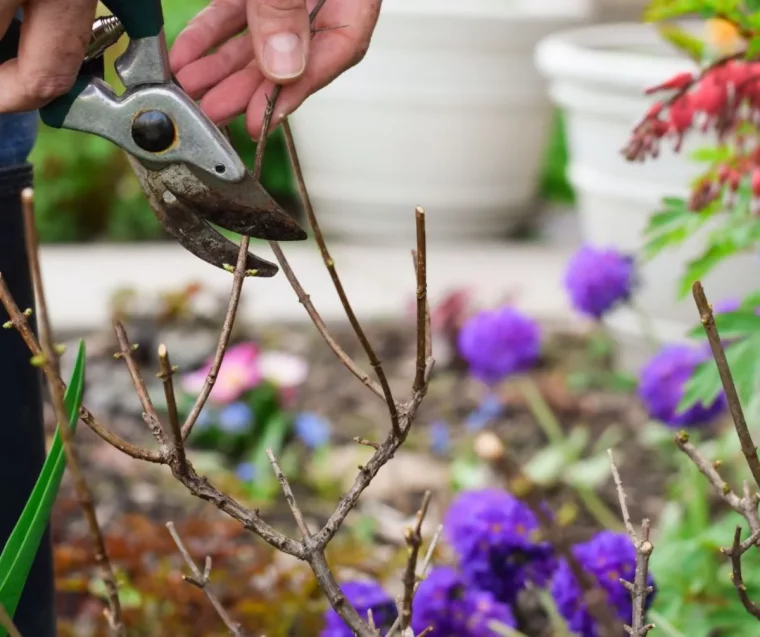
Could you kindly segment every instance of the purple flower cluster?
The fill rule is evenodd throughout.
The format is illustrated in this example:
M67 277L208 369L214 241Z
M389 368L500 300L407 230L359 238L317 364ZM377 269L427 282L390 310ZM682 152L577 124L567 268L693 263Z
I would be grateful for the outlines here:
M458 347L460 355L468 364L472 375L486 383L492 384L500 381L509 375L526 371L535 365L540 355L540 329L535 321L512 307L507 306L496 310L487 310L479 312L466 321L458 335Z
M371 581L349 581L342 585L341 589L345 597L366 622L370 609L372 612L374 621L376 626L384 631L389 630L397 615L396 607L393 599L378 583ZM325 614L325 625L319 637L352 637L353 632L343 621L334 609L330 608Z
M494 488L461 492L447 511L444 522L448 541L457 554L458 565L434 567L420 585L412 605L412 630L418 635L432 625L434 637L494 637L504 633L498 627L519 628L511 606L528 583L541 588L549 588L559 611L573 632L582 637L597 637L596 624L584 605L584 595L566 561L555 559L551 546L537 538L538 523L530 509L508 493ZM632 611L631 595L620 582L621 578L632 581L635 568L635 549L627 534L602 531L589 541L572 547L575 557L606 594L608 602L622 621L630 622ZM387 629L396 617L396 610L392 600L379 584L370 582L350 582L342 587L343 592L363 618L371 608L377 626ZM332 609L326 613L326 626L319 637L348 637L351 633ZM655 586L650 574L649 585ZM646 603L651 604L654 592Z
M551 546L547 543L537 539L538 523L531 509L509 493L497 488L463 492L452 502L444 521L444 528L449 542L458 555L462 572L469 584L476 589L490 592L503 602L512 603L528 582L541 587L548 582L556 565Z
M722 393L710 404L695 403L683 411L679 411L678 407L683 397L686 384L697 366L709 358L710 354L708 350L687 345L676 344L663 347L640 371L638 395L651 417L675 428L696 426L710 422L718 416L726 407L725 395Z
M632 605L630 593L619 580L622 578L633 582L635 567L635 549L629 537L625 534L608 531L602 531L589 541L573 547L573 554L581 565L596 581L598 585L606 594L610 605L622 621L629 624L632 613ZM567 622L571 631L581 637L598 637L595 623L585 606L583 600L583 592L566 561L562 559L551 583L551 592L559 611ZM647 597L647 608L651 605L656 591ZM650 573L648 583L653 588L655 584Z
M620 303L629 300L635 285L635 268L633 259L610 248L602 248L586 245L577 251L569 261L565 275L565 283L572 305L576 310L597 320Z
M489 592L472 589L457 569L449 567L438 567L431 570L427 577L420 585L413 604L412 627L415 634L421 634L429 625L433 627L432 635L439 637L487 637L499 634L490 628L489 624L494 621L512 628L516 628L516 622L509 605L499 601Z

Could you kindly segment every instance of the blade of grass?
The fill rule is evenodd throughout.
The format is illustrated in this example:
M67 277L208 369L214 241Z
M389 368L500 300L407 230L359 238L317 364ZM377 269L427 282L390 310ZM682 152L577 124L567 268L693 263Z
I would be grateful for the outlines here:
M54 505L66 465L61 438L57 427L51 447L38 479L27 503L17 523L0 556L0 602L10 615L14 615ZM76 361L66 390L64 402L69 419L68 425L73 432L77 423L84 390L85 362L85 351L84 342L80 341ZM0 637L7 637L6 631L0 627Z

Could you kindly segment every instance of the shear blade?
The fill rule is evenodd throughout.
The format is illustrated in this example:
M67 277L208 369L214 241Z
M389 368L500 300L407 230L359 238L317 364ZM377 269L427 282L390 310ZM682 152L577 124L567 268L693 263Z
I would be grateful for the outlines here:
M201 217L225 229L244 235L272 241L293 241L306 239L307 235L300 227L274 200L250 173L239 183L217 182L185 165L173 165L158 173L165 189Z
M172 195L166 197L157 173L146 168L132 156L127 156L156 216L170 235L174 238L187 250L207 263L223 269L236 263L240 246L224 237L197 214L194 210ZM248 252L245 268L251 276L272 277L278 272L278 267L274 264Z

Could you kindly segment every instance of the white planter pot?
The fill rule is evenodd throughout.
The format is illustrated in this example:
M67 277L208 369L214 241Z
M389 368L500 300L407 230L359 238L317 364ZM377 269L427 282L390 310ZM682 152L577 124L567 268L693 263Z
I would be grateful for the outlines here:
M699 174L701 167L688 159L689 151L713 141L708 136L693 135L678 155L665 143L659 158L641 163L627 162L620 152L628 140L634 125L642 118L654 98L644 96L644 89L657 84L684 70L694 70L691 62L672 53L669 47L661 42L654 28L641 24L615 24L590 27L552 35L540 42L536 52L537 65L549 79L551 97L566 113L570 160L569 177L577 193L583 240L635 253L644 244L642 233L651 213L658 211L663 196L687 196L689 180ZM681 340L686 329L698 322L698 315L691 297L676 301L676 283L687 260L699 254L709 228L680 247L667 251L642 267L642 283L635 300L636 306L649 317L654 333L662 339ZM747 255L727 261L703 280L708 297L715 301L730 297L740 297L757 287L760 273L760 259ZM641 320L632 310L622 309L609 316L609 326L621 336L636 339L641 335Z
M291 118L305 177L323 228L331 235L372 242L408 242L414 238L414 206L421 205L427 209L429 238L458 239L492 237L518 225L532 202L551 118L551 106L532 58L536 42L549 33L591 16L589 0L385 0L369 52L362 62L307 100Z

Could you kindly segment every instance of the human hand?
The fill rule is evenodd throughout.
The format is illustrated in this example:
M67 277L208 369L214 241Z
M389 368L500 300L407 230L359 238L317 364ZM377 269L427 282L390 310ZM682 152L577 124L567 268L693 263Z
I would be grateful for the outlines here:
M0 113L34 110L69 91L73 85L86 53L95 17L97 0L0 0L0 39L5 34L18 9L23 5L24 17L18 54L17 58L0 64Z
M274 123L293 111L310 95L319 90L362 59L366 51L379 14L381 0L327 0L316 19L314 38L310 37L309 13L318 0L212 0L210 5L196 16L176 40L170 55L172 70L189 96L200 100L201 109L217 124L222 124L245 112L248 131L255 140L259 137L268 97L277 83L284 84L273 117Z

